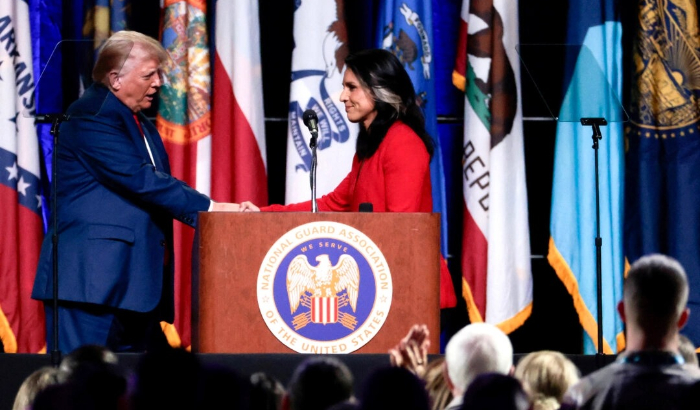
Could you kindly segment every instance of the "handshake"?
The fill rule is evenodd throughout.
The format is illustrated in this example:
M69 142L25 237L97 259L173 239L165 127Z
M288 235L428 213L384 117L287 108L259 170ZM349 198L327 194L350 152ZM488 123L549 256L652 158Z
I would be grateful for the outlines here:
M211 211L214 212L258 212L260 211L259 207L248 201L246 201L239 204L235 203L220 203L214 202Z

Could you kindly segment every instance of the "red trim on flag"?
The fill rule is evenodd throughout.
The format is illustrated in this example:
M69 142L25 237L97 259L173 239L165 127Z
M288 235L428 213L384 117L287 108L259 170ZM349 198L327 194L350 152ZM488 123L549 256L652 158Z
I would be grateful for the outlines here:
M175 220L174 225L174 240L175 282L174 287L175 317L174 324L179 334L182 345L188 347L191 343L191 256L194 234L194 229ZM170 160L171 174L176 178L196 188L197 156L197 142L184 145L163 141Z
M468 62L467 49L468 25L465 21L460 19L460 22L458 38L457 53L455 60L455 66L453 72L453 84L462 91L465 91L466 87L466 75Z
M462 273L464 278L470 286L473 299L481 317L485 319L486 303L487 271L488 242L464 204L464 225L462 247Z

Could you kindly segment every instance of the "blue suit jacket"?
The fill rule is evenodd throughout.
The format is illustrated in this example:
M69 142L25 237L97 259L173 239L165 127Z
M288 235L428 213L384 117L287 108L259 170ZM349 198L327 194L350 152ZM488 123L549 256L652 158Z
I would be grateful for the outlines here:
M192 226L196 226L197 212L207 210L211 200L170 175L168 156L157 130L143 114L137 114L154 156L154 167L132 112L102 84L92 85L67 111L71 118L61 124L57 154L57 191L59 286L59 300L84 302L143 312L153 311L164 296L161 320L173 321L173 278L172 257L169 266L164 266L164 254L167 248L172 256L172 226L173 218ZM52 233L51 229L43 242L32 297L41 300L51 300L53 291L52 274Z

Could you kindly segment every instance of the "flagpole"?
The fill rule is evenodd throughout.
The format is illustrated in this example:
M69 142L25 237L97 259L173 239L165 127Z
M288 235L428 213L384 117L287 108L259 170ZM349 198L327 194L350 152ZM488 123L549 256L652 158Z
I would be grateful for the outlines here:
M50 133L53 137L52 164L51 195L51 211L52 235L52 280L53 292L52 296L53 324L52 328L53 338L53 344L51 352L51 362L53 366L57 368L60 364L61 360L61 352L59 348L58 337L58 248L59 237L58 235L57 216L57 151L59 143L59 127L62 122L68 120L68 116L64 114L48 114L44 115L37 115L35 119L36 123L52 123Z
M603 322L602 299L602 239L600 236L600 226L599 173L599 140L603 139L599 127L607 125L605 118L581 118L581 124L584 126L591 126L593 130L592 136L595 161L595 196L596 218L596 235L595 239L596 255L596 273L597 295L597 324L598 328L597 335L598 355L603 355Z

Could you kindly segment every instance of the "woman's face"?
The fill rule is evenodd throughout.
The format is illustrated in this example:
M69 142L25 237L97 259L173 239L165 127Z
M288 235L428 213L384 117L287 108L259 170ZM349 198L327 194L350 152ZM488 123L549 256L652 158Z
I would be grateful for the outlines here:
M343 90L340 96L340 101L344 103L348 120L354 123L362 122L365 128L369 128L369 126L377 115L374 100L369 90L361 86L359 81L355 75L350 69L346 69L343 80Z

